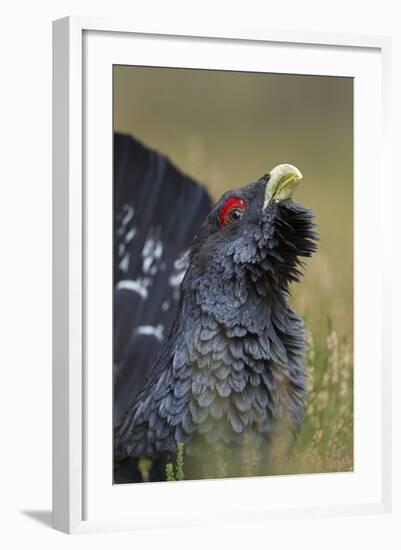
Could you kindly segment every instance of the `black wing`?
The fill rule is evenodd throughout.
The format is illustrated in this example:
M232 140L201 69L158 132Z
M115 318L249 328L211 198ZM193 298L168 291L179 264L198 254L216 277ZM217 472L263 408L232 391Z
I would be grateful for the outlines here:
M114 138L114 317L114 426L119 424L138 393L144 386L150 367L159 353L164 340L168 335L177 311L180 284L186 269L186 260L176 261L184 254L211 208L211 200L203 186L182 173L164 156L150 149L131 137L115 133Z

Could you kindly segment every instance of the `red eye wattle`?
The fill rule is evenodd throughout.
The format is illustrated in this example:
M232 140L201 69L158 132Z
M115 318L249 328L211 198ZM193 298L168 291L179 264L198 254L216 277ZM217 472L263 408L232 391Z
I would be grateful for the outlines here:
M220 211L220 222L222 226L228 223L233 223L239 220L242 216L246 208L246 202L240 198L232 197L227 199Z

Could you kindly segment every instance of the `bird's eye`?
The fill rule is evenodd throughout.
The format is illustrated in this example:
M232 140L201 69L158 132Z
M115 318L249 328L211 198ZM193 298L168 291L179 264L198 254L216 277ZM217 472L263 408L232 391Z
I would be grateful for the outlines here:
M238 208L235 208L231 210L228 215L228 221L233 222L238 221L242 216L243 212L244 211Z
M229 223L234 223L240 220L246 208L246 204L244 200L235 197L231 197L226 201L221 209L220 214L220 218L221 226L225 225Z

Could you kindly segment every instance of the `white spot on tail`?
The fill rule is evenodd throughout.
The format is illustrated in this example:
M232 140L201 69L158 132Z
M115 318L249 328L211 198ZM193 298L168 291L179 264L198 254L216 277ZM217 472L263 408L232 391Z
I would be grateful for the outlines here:
M125 242L128 243L133 239L136 233L136 228L134 227L128 231L125 237Z
M183 279L185 275L185 271L181 271L183 272L174 273L170 276L169 280L169 284L173 287L177 287L181 284Z
M126 212L126 213L124 217L121 222L122 226L125 227L132 219L134 215L134 210L133 206L126 204L125 204L123 208Z
M174 263L174 270L169 279L169 284L176 290L181 284L183 280L189 265L189 252L187 251L177 259Z
M143 299L147 299L148 293L147 287L148 285L148 281L141 279L135 280L121 280L116 286L117 291L122 289L129 290L135 292L140 295Z
M130 253L126 253L123 257L119 264L120 269L125 273L128 271L130 259Z
M163 342L163 333L164 329L163 325L154 326L150 325L144 325L137 327L137 328L135 332L138 334L154 336L159 342Z
M143 272L146 273L150 272L151 268L156 266L156 272L157 270L157 265L162 255L163 251L163 247L162 242L153 238L148 238L145 243L142 251L143 265ZM153 272L155 271L153 268Z

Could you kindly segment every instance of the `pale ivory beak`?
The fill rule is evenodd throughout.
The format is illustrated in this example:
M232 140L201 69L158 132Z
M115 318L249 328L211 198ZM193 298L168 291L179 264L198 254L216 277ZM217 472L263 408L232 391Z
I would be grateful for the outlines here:
M265 189L265 198L263 208L264 209L273 201L279 201L291 198L296 187L303 177L299 169L292 165L288 164L280 164L272 169L270 173L270 177Z

